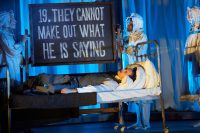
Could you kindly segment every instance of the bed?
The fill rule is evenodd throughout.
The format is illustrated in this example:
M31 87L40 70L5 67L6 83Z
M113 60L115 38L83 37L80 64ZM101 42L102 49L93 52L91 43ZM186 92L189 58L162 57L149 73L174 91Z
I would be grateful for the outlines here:
M7 119L8 123L7 128L8 132L11 132L11 112L15 113L17 112L25 115L28 111L33 111L30 113L37 114L40 121L42 115L51 110L59 111L56 109L63 109L59 110L62 115L58 117L66 116L65 118L77 117L81 114L89 113L87 112L89 111L79 110L79 106L92 105L97 103L101 104L108 103L118 103L118 109L104 111L106 110L103 109L91 111L94 113L97 112L118 112L119 116L119 120L118 125L113 128L117 130L120 126L120 131L123 132L126 128L124 123L122 111L123 111L123 106L122 106L124 102L136 101L145 100L160 100L163 124L163 132L167 133L168 131L165 124L165 120L164 105L162 97L162 86L161 81L158 87L148 89L144 89L140 88L133 90L116 91L98 92L92 92L82 93L63 95L34 95L30 96L24 95L10 95L10 84L9 73L7 70L7 84L6 95L10 102L6 104L7 108ZM136 51L136 57L145 59L150 56L157 60L158 70L160 79L160 66L159 49L157 41L149 41L137 44L136 49L141 45L148 45L152 44L156 46L156 53L152 53L147 55L142 55L138 56ZM42 119L46 119L52 115L45 115ZM71 104L70 99L73 99L73 104ZM22 119L17 117L14 119ZM41 113L39 116L37 112ZM23 109L25 111L19 111ZM23 116L26 117L28 116ZM57 117L59 116L54 116ZM54 119L56 118L51 118Z

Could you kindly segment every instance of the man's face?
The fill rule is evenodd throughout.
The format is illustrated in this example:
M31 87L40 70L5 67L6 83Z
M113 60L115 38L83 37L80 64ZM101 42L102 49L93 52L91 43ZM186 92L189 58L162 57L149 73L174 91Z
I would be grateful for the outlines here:
M120 79L122 79L127 76L132 75L133 75L132 70L133 69L127 68L125 69L119 70L117 74L118 75Z
M132 19L131 19L128 25L127 30L127 31L132 32L133 30L133 23Z

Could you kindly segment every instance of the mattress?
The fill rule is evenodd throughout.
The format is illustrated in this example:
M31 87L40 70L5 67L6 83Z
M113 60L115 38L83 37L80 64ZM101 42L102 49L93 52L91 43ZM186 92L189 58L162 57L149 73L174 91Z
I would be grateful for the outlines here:
M125 90L115 91L99 92L97 94L97 103L107 103L122 102L120 101L126 102L130 101L145 100L151 100L158 99L161 93L161 91L160 87L155 87L157 88L143 89L135 89Z
M11 108L20 109L47 109L66 108L73 108L81 106L91 105L95 105L96 103L96 93L94 92L90 93L74 93L68 94L62 95L64 94L46 95L18 95L16 94L11 96L10 101L10 106Z

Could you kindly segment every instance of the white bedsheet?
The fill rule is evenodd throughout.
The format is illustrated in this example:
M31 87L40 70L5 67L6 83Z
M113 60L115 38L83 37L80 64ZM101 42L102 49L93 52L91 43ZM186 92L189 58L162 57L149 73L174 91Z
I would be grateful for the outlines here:
M97 95L97 103L110 103L122 101L125 102L131 101L135 101L141 99L146 100L151 99L155 99L156 97L154 96L159 96L161 92L161 91L160 87L156 87L158 88L144 89L139 89L127 90L121 91L123 90L118 91L102 92L98 92Z
M79 88L77 88L78 93L95 92L97 92L97 103L109 103L123 101L123 102L130 101L153 99L157 97L154 96L158 96L162 93L160 87L155 87L159 85L159 80L160 82L159 76L153 64L150 60L146 60L145 62L142 62L135 64L130 65L129 68L132 68L137 67L136 75L136 79L133 83L133 80L128 77L127 78L125 83L123 84L119 84L113 80L109 80L104 82L104 83L99 85L93 86L90 85L85 87ZM138 64L142 65L138 67ZM147 89L142 89L142 88L146 88Z
M109 89L109 87L102 84L101 85L95 86L89 86L81 88L78 88L78 93L93 92L97 92L97 103L110 103L122 101L124 102L131 101L135 101L139 99L144 100L150 99L154 99L156 97L154 96L159 96L161 94L161 90L160 87L141 89L135 89L137 88L132 89L118 90L114 90L111 86Z

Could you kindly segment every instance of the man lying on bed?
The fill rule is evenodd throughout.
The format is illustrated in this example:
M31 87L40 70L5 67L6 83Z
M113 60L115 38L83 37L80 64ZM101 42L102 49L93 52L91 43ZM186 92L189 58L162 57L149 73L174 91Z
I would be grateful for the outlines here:
M97 92L114 91L127 89L131 89L134 85L134 81L136 77L135 74L137 69L136 68L132 69L131 68L128 68L120 70L117 73L117 75L111 75L107 74L94 76L95 75L88 75L83 78L82 77L82 82L88 83L91 82L92 81L93 83L85 85L82 83L79 84L83 84L79 87L74 89L68 88L63 88L61 91L61 93L72 93L76 92L80 93L89 92ZM143 73L142 70L137 70L140 71ZM101 82L97 81L100 79ZM90 81L88 82L88 80L92 80ZM59 89L58 87L57 89ZM84 80L86 81L83 81ZM95 82L97 83L94 83Z
M155 68L151 61L147 59L147 60L143 62L137 63L130 65L125 69L118 71L116 76L113 76L114 78L107 77L102 80L102 83L98 84L94 84L92 85L88 84L84 86L75 88L75 89L68 88L64 88L54 87L54 89L59 90L61 89L61 93L67 94L68 93L72 93L79 92L77 93L92 92L96 92L115 91L126 90L133 89L152 88L157 87L159 84L159 78ZM96 80L99 78L103 78L98 76L95 78L92 77L88 79L90 80Z
M130 89L152 88L158 86L158 76L154 66L148 59L144 62L142 62L130 65L126 69L118 71L116 75L112 73L110 74L103 73L97 74L89 74L80 76L58 75L54 75L42 74L36 77L31 79L25 84L23 88L19 89L24 91L24 93L30 92L47 93L72 93L77 92L81 93L88 92L93 92L114 91Z
M133 69L129 68L121 70L116 73L118 74L110 73L106 73L88 74L75 76L65 75L58 75L42 74L27 81L21 88L16 91L18 92L22 92L22 91L27 94L34 93L42 94L65 93L72 93L77 92L77 87L81 92L81 87L82 89L82 94L84 91L83 87L93 86L97 88L94 90L86 90L85 88L85 91L94 92L118 90L125 89L130 89L133 85L134 87L134 81L136 77L135 75L136 71L136 68Z

